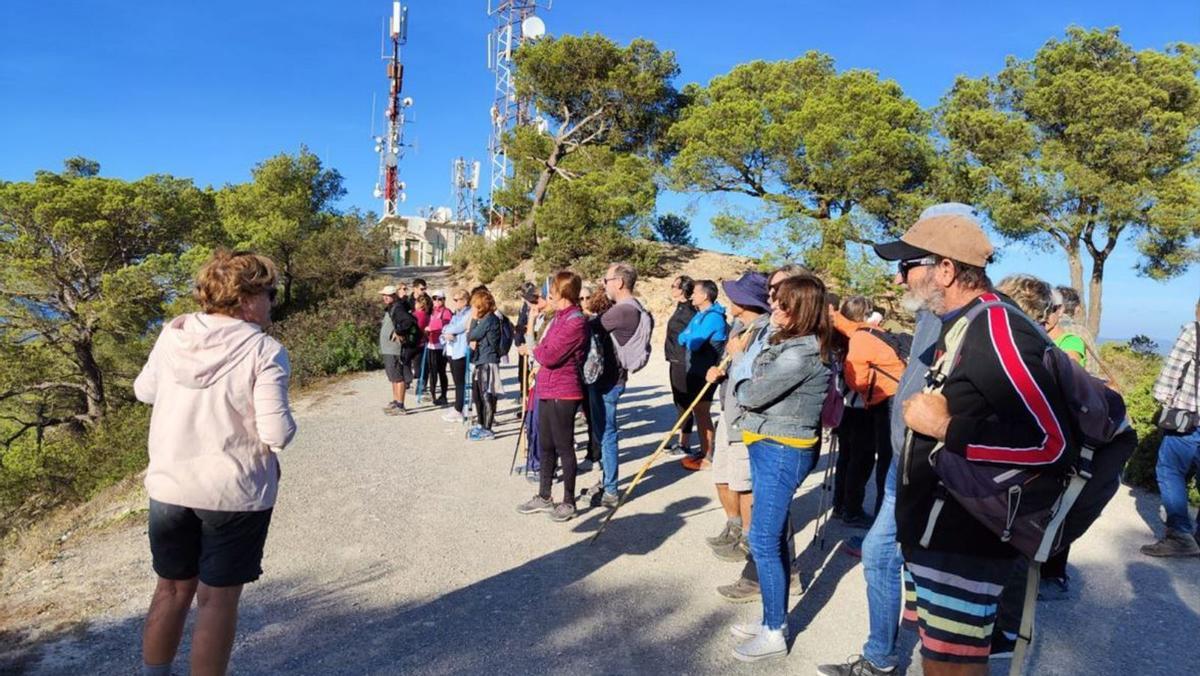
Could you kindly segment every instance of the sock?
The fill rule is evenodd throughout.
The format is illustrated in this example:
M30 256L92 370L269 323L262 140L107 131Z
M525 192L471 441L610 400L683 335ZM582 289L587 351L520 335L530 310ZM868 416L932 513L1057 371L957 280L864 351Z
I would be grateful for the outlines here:
M172 663L165 663L167 664L153 665L143 664L143 668L142 672L143 676L171 676L171 671Z
M742 520L740 516L736 517L727 517L727 522L729 527L736 530L741 531L742 529Z

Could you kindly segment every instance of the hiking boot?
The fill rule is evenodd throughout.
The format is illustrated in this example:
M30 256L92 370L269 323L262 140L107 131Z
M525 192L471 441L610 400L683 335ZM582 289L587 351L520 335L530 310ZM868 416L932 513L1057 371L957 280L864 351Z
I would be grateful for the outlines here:
M758 583L739 576L737 581L730 585L719 586L717 589L718 594L727 601L734 603L746 603L760 600L760 587Z
M739 639L753 639L759 634L763 627L760 620L751 622L739 623L732 625L729 629L731 635Z
M576 517L576 509L575 505L566 503L558 503L550 513L550 519L556 522L564 522Z
M1011 659L1014 653L1017 641L1016 636L1003 631L998 630L993 632L989 657L990 660L996 660Z
M763 626L757 635L733 650L733 656L740 661L749 662L754 662L786 656L788 651L787 640L787 627L773 630Z
M818 666L818 673L827 676L878 676L895 673L895 668L882 669L874 665L862 656L854 656L843 664L830 664Z
M533 514L541 512L550 512L555 509L554 503L550 500L536 495L533 498L517 507L517 511L522 514Z
M742 532L740 522L733 522L727 521L723 530L716 536L706 537L707 544L711 547L723 547L728 546L740 539Z
M1142 546L1140 550L1143 554L1156 557L1191 557L1200 556L1200 545L1193 536L1168 528L1163 538L1153 544Z
M601 498L600 501L601 506L607 508L614 508L620 503L620 497L618 494L605 492Z
M745 537L739 537L737 541L725 546L717 547L712 548L713 553L719 560L735 563L740 563L745 561L749 551L748 544Z

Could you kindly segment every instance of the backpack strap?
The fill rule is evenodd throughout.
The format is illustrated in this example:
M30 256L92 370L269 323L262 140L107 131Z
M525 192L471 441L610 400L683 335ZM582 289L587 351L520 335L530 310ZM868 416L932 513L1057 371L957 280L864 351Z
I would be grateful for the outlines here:
M1021 622L1008 676L1020 676L1023 670L1025 659L1033 638L1034 618L1036 611L1036 604L1040 580L1040 562L1029 562Z

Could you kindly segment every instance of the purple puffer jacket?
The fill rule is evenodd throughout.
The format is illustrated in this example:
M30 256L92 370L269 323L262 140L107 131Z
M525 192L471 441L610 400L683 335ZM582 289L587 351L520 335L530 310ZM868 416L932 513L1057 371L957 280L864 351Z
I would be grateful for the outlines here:
M581 379L581 368L586 356L588 331L584 315L576 304L557 313L533 351L533 355L540 367L536 377L536 397L540 400L562 399L567 400L581 400L583 396L583 387Z

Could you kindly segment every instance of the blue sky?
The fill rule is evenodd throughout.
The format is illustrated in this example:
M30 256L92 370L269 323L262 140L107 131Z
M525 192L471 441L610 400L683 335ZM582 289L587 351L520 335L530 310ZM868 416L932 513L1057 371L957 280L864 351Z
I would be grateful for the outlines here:
M26 180L39 168L59 169L63 158L81 154L101 161L103 174L128 178L159 172L194 178L200 185L244 181L256 160L305 144L345 176L349 194L342 205L381 209L371 195L378 163L370 141L372 93L385 93L384 67L379 58L381 21L390 11L389 0L208 1L92 0L86 2L7 0L0 11L0 180ZM923 106L934 105L958 73L977 76L998 71L1009 54L1026 58L1072 23L1090 27L1121 26L1123 38L1137 48L1159 48L1176 41L1200 42L1200 3L1193 1L940 2L710 1L557 0L543 16L551 34L601 32L620 42L644 36L677 53L683 82L705 82L745 60L791 58L813 48L833 55L839 68L868 68L896 81ZM459 155L485 160L493 77L486 67L486 0L410 0L409 45L404 49L405 93L416 99L407 137L416 144L402 163L411 209L451 203L450 161ZM1169 340L1189 317L1200 288L1200 267L1166 284L1136 277L1128 247L1115 254L1108 267L1102 335L1122 338L1138 332ZM1068 281L1063 257L1007 243L994 274L1028 270L1059 284ZM689 210L702 245L723 250L709 235L708 217L718 208L713 199L668 194L660 197L660 212Z

